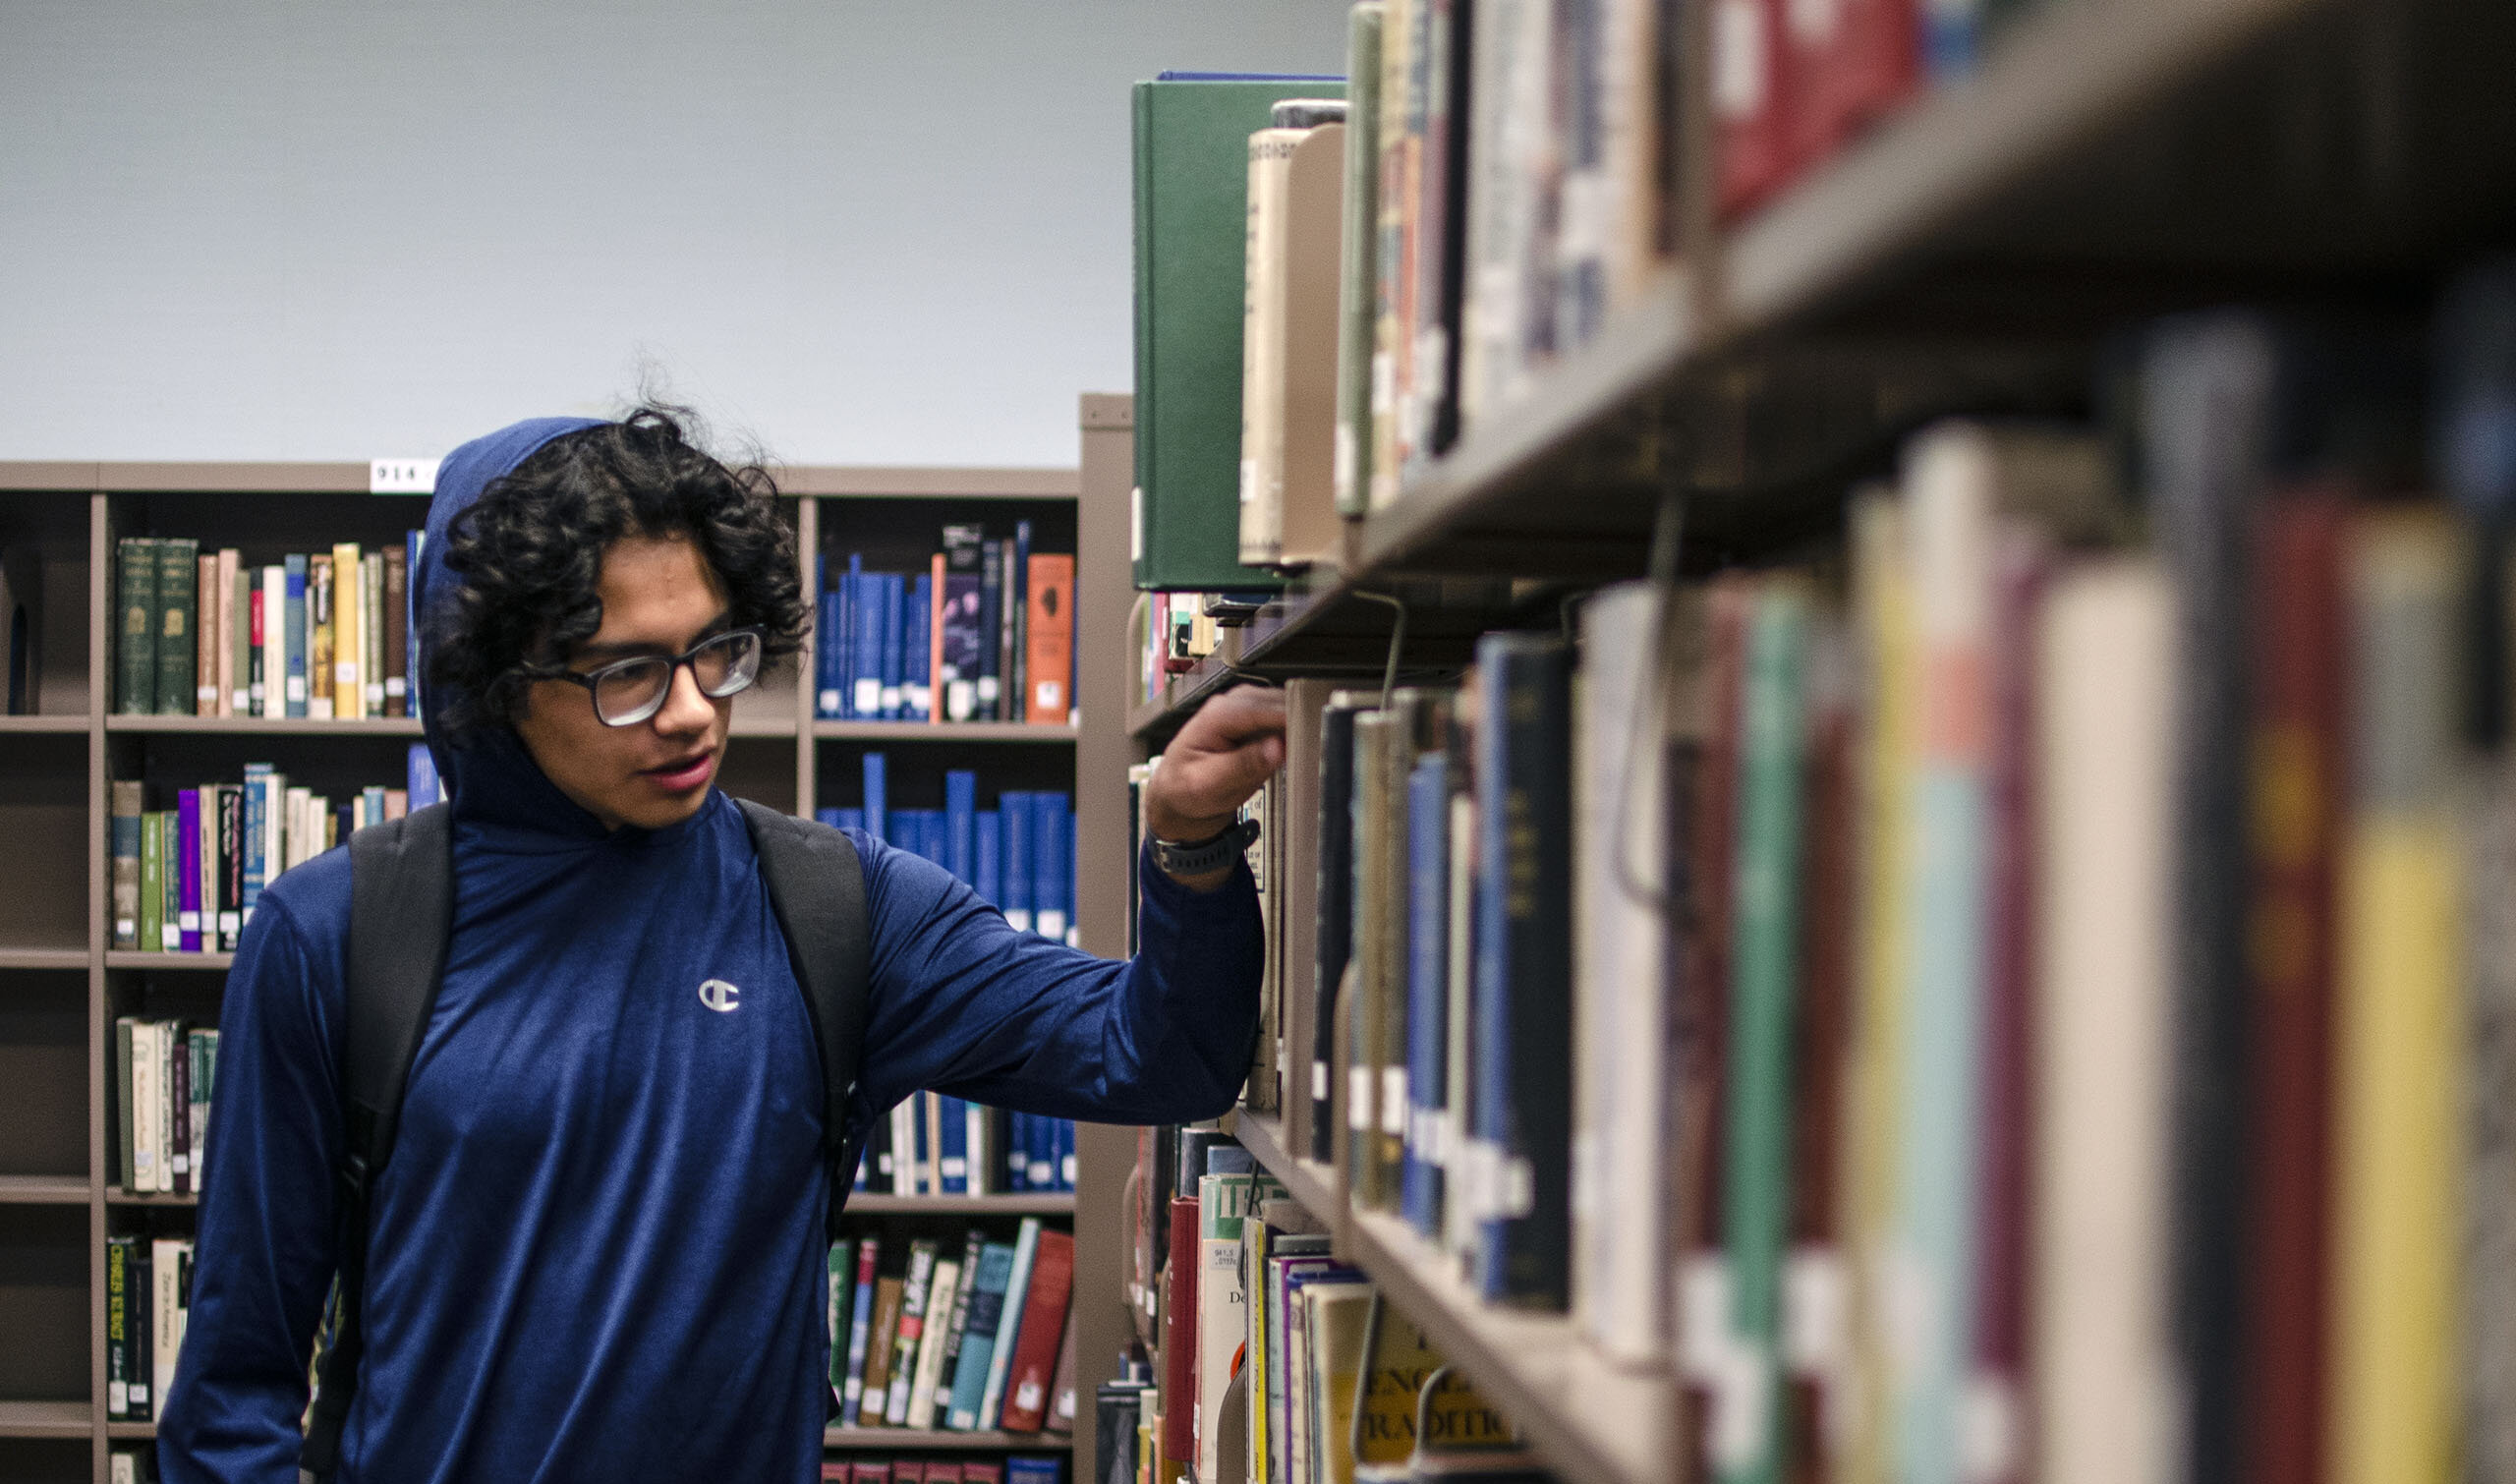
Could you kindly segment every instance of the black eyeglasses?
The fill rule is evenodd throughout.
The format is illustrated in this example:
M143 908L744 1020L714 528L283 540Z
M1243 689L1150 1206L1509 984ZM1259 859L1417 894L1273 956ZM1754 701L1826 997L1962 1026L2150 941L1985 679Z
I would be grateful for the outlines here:
M759 630L744 628L710 637L677 656L642 656L611 662L584 672L558 666L526 666L524 672L536 678L563 680L586 687L600 722L614 727L634 725L651 717L665 704L675 670L687 664L701 692L713 700L728 697L748 688L757 678L764 645Z

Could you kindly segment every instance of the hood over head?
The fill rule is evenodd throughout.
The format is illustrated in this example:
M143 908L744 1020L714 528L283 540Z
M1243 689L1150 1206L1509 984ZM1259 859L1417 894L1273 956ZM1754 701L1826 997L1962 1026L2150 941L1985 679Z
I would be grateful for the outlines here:
M424 733L444 786L454 799L458 818L511 826L574 839L600 838L603 827L548 780L512 729L501 725L484 730L460 748L453 745L440 724L446 698L429 690L426 678L438 634L437 616L459 590L463 579L444 564L451 524L492 482L508 474L556 436L601 425L598 419L542 418L522 421L461 445L441 462L428 518L422 558L410 580L423 688Z

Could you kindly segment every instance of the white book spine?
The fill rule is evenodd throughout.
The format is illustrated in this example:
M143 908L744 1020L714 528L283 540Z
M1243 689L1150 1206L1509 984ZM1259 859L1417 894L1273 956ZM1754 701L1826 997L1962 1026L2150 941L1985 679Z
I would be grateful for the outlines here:
M159 1123L156 1113L160 1099L158 1086L161 1058L158 1053L155 1023L142 1019L132 1027L132 1125L134 1132L134 1191L146 1194L170 1188L161 1181L159 1166Z

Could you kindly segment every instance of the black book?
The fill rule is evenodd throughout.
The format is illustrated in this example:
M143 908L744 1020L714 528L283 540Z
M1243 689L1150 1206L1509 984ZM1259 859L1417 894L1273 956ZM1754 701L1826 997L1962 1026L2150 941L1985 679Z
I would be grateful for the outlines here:
M1101 1478L1091 1484L1131 1484L1139 1477L1141 1461L1139 1452L1142 1399L1150 1385L1140 1380L1102 1383L1097 1389L1095 1417L1096 1456L1100 1462Z
M1355 693L1341 692L1331 697L1321 714L1321 734L1316 903L1317 910L1316 974L1313 1002L1314 1050L1312 1073L1311 1159L1331 1163L1344 1090L1335 1086L1331 1072L1338 1018L1338 990L1351 950L1352 785L1354 715L1370 703Z
M1004 545L1001 542L982 540L980 545L981 596L979 621L979 672L976 713L977 719L1000 719L1004 677L1002 639L1006 586Z

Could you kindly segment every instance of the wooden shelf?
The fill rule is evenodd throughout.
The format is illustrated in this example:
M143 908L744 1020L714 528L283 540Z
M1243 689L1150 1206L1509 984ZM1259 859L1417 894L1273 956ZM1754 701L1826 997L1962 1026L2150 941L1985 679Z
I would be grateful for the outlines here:
M825 1448L872 1451L1064 1452L1073 1447L1070 1435L1047 1432L1025 1433L882 1427L831 1426L825 1430Z
M1345 1206L1344 1193L1333 1168L1295 1155L1286 1145L1281 1121L1239 1109L1232 1113L1229 1128L1263 1169L1286 1187L1292 1200L1333 1228Z
M1070 1215L1076 1207L1073 1192L1029 1192L984 1195L901 1196L869 1192L852 1193L846 1207L848 1215L907 1214L979 1215Z
M83 948L60 947L0 947L0 969L17 969L73 970L86 968L89 960L89 953Z
M249 716L115 715L106 716L106 731L116 734L177 734L200 733L269 736L422 737L422 721L416 717L379 717L349 720Z
M1393 1215L1355 1211L1336 1226L1337 1255L1365 1271L1396 1306L1424 1330L1444 1357L1464 1368L1484 1396L1519 1426L1526 1441L1558 1475L1589 1484L1669 1484L1681 1475L1676 1434L1678 1390L1673 1376L1661 1371L1627 1372L1607 1364L1576 1333L1569 1315L1513 1310L1485 1304L1454 1272L1452 1262Z
M110 950L104 955L107 969L224 972L232 967L235 954L223 952L152 952L141 950Z
M897 743L960 743L964 742L1057 744L1072 745L1078 734L1073 725L1015 722L941 722L859 720L815 720L811 727L815 740Z
M89 1199L90 1187L84 1178L64 1176L0 1175L0 1205L86 1205Z
M15 734L84 734L88 728L88 719L84 715L40 714L0 715L0 735Z
M118 1187L108 1187L105 1198L109 1207L142 1207L196 1208L199 1203L198 1193L171 1193L167 1192L134 1193Z
M85 1401L55 1401L0 1400L0 1438L87 1438L91 1434L93 1419L90 1404Z

